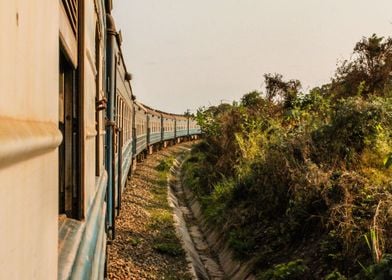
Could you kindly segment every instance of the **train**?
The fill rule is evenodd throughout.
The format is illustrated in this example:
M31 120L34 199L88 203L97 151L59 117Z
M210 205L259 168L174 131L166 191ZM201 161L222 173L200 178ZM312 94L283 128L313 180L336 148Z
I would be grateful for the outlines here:
M180 142L199 138L202 132L195 119L189 114L174 114L155 109L137 100L132 90L132 76L128 70L122 52L122 34L116 28L112 14L113 4L111 0L61 0L57 1L41 0L0 1L1 22L4 29L0 34L1 81L0 90L0 279L104 279L107 256L107 247L116 236L116 218L121 210L121 197L127 182L138 162L157 150Z

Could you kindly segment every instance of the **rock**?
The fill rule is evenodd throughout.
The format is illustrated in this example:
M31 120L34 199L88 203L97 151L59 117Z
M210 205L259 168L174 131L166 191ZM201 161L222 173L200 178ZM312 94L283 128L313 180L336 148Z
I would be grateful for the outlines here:
M168 276L172 279L191 279L187 271L188 264L184 256L175 257L157 252L154 248L156 237L160 235L160 228L151 229L152 219L151 211L160 211L161 206L157 203L156 190L163 188L156 183L159 181L158 172L155 168L163 158L170 156L174 157L186 147L190 148L191 144L187 143L171 147L149 156L144 162L138 164L136 171L128 182L123 194L121 195L123 200L120 215L116 221L116 238L108 248L108 275L109 279L133 279L137 280L148 279L169 279Z

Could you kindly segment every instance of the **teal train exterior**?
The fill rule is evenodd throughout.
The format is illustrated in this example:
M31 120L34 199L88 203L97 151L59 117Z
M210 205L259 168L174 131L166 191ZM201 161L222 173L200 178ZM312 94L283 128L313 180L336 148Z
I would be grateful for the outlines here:
M121 50L122 39L111 14L112 0L84 1L80 0L38 1L0 1L0 18L9 31L0 33L0 49L2 64L0 94L0 214L0 279L105 279L106 249L111 240L116 238L116 218L121 210L121 195L136 163L155 151L169 145L200 137L200 129L193 117L162 112L157 108L152 108L136 100L131 87L132 77L127 68Z

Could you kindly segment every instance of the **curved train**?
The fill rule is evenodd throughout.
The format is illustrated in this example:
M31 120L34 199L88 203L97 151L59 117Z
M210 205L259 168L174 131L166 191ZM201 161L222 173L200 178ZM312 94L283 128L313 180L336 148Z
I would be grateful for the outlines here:
M12 2L0 1L0 18L7 31L0 33L1 82L0 89L0 245L0 279L103 279L105 274L106 247L116 234L115 220L121 209L121 194L136 162L160 148L183 141L200 137L200 128L191 116L166 113L137 102L132 91L131 76L128 71L121 50L122 36L117 30L111 13L112 0L85 1L81 0L38 1L21 0Z

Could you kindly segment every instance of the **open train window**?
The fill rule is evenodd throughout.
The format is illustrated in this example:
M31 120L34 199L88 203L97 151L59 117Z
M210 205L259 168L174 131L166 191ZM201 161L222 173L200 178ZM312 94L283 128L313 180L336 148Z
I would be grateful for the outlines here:
M63 140L59 148L59 213L71 218L81 218L79 179L79 148L78 109L78 99L76 87L76 71L63 54L60 51L59 84L59 128L63 136Z

